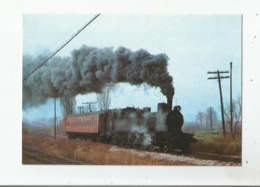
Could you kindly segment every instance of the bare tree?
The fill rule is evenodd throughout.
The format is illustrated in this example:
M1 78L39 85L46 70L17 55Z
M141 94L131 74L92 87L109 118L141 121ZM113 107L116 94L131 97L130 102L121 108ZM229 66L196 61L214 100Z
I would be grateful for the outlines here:
M212 133L213 131L213 127L217 124L218 120L217 118L217 114L216 110L212 107L208 107L206 111L205 118L206 116L206 123L210 128L210 132Z
M97 101L99 105L100 110L108 110L111 103L111 99L110 94L111 92L114 88L114 84L108 84L107 86L103 88L102 93L98 94L97 95Z
M68 96L64 96L66 97L61 97L60 100L60 104L62 111L64 119L67 115L73 114L75 112L76 102L75 96L70 97Z
M196 117L196 121L198 125L199 124L202 129L203 125L205 114L203 112L199 111Z
M240 122L241 122L242 116L242 104L241 97L239 96L236 101L235 113L234 111L233 116L234 120L235 124L234 122L235 126L234 131L234 135L236 134L237 128Z
M225 117L230 129L230 132L233 138L235 138L236 133L238 124L240 123L242 115L242 106L241 99L240 95L237 99L232 101L232 107L233 125L231 122L231 117L230 104L228 103L226 104L225 109Z

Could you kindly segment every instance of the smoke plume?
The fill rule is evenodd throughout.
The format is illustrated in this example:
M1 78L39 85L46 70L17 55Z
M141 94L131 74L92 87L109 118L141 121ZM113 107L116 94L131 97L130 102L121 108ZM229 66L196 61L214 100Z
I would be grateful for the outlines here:
M114 83L127 82L134 85L139 85L143 83L146 83L153 87L159 87L163 95L174 95L174 89L172 83L172 79L167 70L167 65L168 57L164 54L153 55L142 49L134 52L127 48L121 47L115 50L112 48L104 48L100 49L83 45L81 48L73 50L70 57L63 58L59 57L55 57L35 72L27 79L23 83L23 107L36 106L46 102L47 98L67 96L76 96L74 95L93 92L100 93L103 87L108 83ZM37 63L37 60L31 63L33 57L24 56L23 61L23 73L25 77L30 72ZM39 61L46 58L43 57L38 59Z

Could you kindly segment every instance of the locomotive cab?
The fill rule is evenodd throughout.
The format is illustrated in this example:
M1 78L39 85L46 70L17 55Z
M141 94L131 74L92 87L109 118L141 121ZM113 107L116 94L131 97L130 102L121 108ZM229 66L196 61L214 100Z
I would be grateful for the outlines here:
M159 146L161 151L166 152L171 152L175 150L180 150L185 153L188 152L189 148L189 144L197 141L194 137L193 139L193 134L189 133L186 133L182 132L182 128L184 121L183 116L180 111L182 107L178 106L175 106L174 109L167 114L166 122L167 128L168 128L166 132L158 132L156 136L156 142L158 142L158 146Z

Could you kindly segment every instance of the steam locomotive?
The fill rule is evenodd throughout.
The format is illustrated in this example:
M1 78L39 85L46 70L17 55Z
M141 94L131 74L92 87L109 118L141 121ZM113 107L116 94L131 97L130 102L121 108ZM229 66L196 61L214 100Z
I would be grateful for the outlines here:
M138 148L156 150L160 150L164 152L171 152L176 149L187 153L190 143L196 142L196 140L191 133L184 133L180 130L183 124L182 114L181 116L176 115L171 109L172 105L170 100L166 103L159 103L158 106L157 112L151 112L151 108L147 107L142 109L131 107L120 109L113 109L104 111L85 113L84 114L70 115L64 119L63 124L64 131L70 140L78 138L86 140L89 140L106 143L133 148Z

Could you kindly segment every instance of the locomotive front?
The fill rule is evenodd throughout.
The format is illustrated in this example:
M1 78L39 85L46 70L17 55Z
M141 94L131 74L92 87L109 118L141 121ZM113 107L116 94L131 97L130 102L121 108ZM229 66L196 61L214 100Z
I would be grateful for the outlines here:
M183 115L182 115L180 106L175 106L173 110L171 110L172 106L172 97L168 95L167 100L167 104L161 103L158 104L158 112L162 112L166 115L166 119L165 123L167 127L167 131L159 131L156 133L155 144L159 147L161 151L167 152L171 152L174 150L180 150L183 152L187 152L189 148L190 143L194 143L197 142L197 138L196 140L191 133L186 133L182 132L182 128L184 121Z

